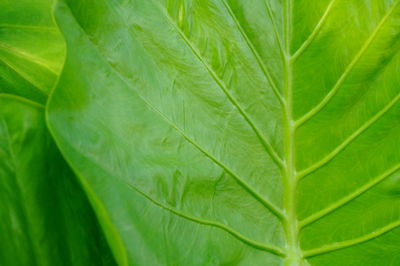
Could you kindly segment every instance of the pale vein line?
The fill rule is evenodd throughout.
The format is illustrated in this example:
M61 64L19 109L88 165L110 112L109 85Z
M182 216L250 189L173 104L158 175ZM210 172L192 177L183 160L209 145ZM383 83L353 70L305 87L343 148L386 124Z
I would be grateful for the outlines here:
M292 32L292 9L291 0L285 0L285 8L284 19L285 25L284 34L285 56L288 57L287 64L290 60L291 54L291 50ZM287 13L289 12L290 14Z
M0 42L0 48L7 52L7 53L11 54L15 56L21 57L26 60L35 64L41 66L45 68L50 72L55 75L58 75L44 60L24 51L19 49L15 47L10 47L12 46Z
M230 94L228 89L224 82L222 81L212 68L201 55L190 41L186 36L174 22L170 16L166 12L162 6L155 4L161 11L165 16L173 27L175 28L179 35L188 47L193 53L196 57L203 65L211 76L227 97L239 112L245 120L250 126L259 139L266 150L278 167L282 168L284 165L282 160L271 145L263 136L260 131L255 124L247 114L241 107L234 97Z
M43 109L46 107L42 104L24 97L23 96L6 93L0 93L0 98L7 98L17 100L35 107L37 107L41 109Z
M301 171L298 176L299 179L303 178L308 175L319 169L325 165L333 159L339 154L358 137L363 133L376 122L385 114L399 101L400 97L400 92L396 97L389 102L386 106L371 118L352 134L344 141L339 145L330 153L322 159L316 163L309 167Z
M101 164L84 154L83 155L85 158L98 166L102 170L108 174L114 177L114 179L128 186L128 188L135 191L155 205L172 213L180 217L195 223L218 228L230 234L242 242L257 249L263 250L274 254L282 257L286 257L285 250L278 247L267 245L258 241L256 241L247 237L226 225L222 223L192 216L185 214L180 211L170 207L166 206L152 198L144 192L139 189L135 186L130 183L122 177L113 175L110 171Z
M295 161L295 148L294 141L295 129L293 123L293 67L290 59L291 55L290 47L291 43L293 26L292 20L293 12L293 0L286 0L284 8L285 32L284 36L285 50L284 81L284 95L287 105L284 111L283 118L284 148L284 152L286 168L282 169L283 185L283 202L286 218L284 221L283 226L288 254L284 263L286 265L298 265L303 264L302 253L299 240L298 221L296 211L296 199L297 183Z
M400 221L396 221L396 222L391 223L383 227L378 230L372 232L361 237L332 244L323 246L322 247L306 251L304 251L304 256L308 258L339 250L342 249L350 247L369 241L378 237L395 229L400 226Z
M108 174L112 175L117 180L123 183L133 190L139 194L144 197L152 203L180 217L196 223L204 225L218 228L230 234L242 242L257 249L263 250L274 254L282 257L286 257L285 250L281 249L281 248L265 244L254 240L247 237L226 225L222 223L215 221L204 219L186 214L180 211L170 207L166 206L152 198L144 192L135 186L130 183L121 176L115 176L111 174L109 170L96 161L86 155L82 155L91 161Z
M300 229L310 225L315 222L344 206L368 191L373 188L377 185L400 169L400 164L397 164L380 175L348 195L337 201L332 204L328 207L311 215L300 222Z
M173 128L184 138L201 152L207 157L211 159L215 163L225 170L228 173L247 191L256 199L263 205L267 208L275 215L280 219L282 219L283 215L277 206L265 199L259 194L255 191L237 175L230 169L216 158L205 150L198 144L190 138L178 127L171 121L160 111L152 105L138 93L137 93L140 98L147 104L150 109L157 113Z
M45 93L45 88L43 88L40 84L35 81L30 77L25 72L21 71L8 60L6 59L0 54L0 60L12 70L20 76L26 81L32 85L36 92L37 92L43 96L47 96L46 91Z
M264 3L266 7L268 15L269 15L273 28L274 32L279 48L281 56L283 61L285 60L285 52L282 46L282 42L278 32L277 25L276 27L275 21L273 17L272 9L268 0L264 0Z
M326 21L333 7L336 0L331 0L326 9L324 13L313 30L312 32L294 54L292 57L292 61L295 61L309 46L314 40L317 35L318 35Z
M313 108L307 113L295 122L296 127L300 126L314 116L319 112L327 105L337 92L353 69L358 62L360 60L380 31L399 3L399 0L396 0L388 11L379 23L373 32L366 41L360 50L356 55L343 73L333 87L320 103Z
M103 59L103 60L107 65L120 80L128 87L132 89L137 95L145 104L151 110L157 114L169 125L174 129L187 141L212 161L223 169L233 177L236 181L240 185L251 195L265 207L271 211L275 216L281 220L283 219L283 215L279 208L272 203L268 200L264 199L260 194L255 191L235 173L231 170L225 165L212 155L205 150L198 144L193 140L187 136L184 132L159 110L155 107L149 102L133 87L124 79L121 75L107 60ZM100 60L102 54L97 47L88 37L87 40L89 42L99 55ZM86 34L84 30L80 25L74 16L76 23L81 27L82 31Z
M183 213L173 208L168 207L151 198L151 197L134 186L122 179L119 179L126 184L133 190L140 194L148 200L159 207L168 211L180 217L193 222L204 225L218 228L230 234L242 242L257 249L263 250L274 254L282 257L286 256L285 251L280 248L271 246L251 239L245 236L233 229L219 222L212 221L191 216Z
M55 27L45 26L37 26L31 25L13 24L0 24L0 28L9 28L26 29L30 29L40 31L56 31L56 29Z
M269 71L258 52L249 38L247 34L242 27L239 22L236 16L230 7L226 0L221 0L232 19L235 23L235 24L242 36L246 42L246 43L256 58L257 62L262 70L263 74L264 74L271 86L272 90L282 106L286 105L285 104L284 100L275 83L272 78L271 73L270 75Z

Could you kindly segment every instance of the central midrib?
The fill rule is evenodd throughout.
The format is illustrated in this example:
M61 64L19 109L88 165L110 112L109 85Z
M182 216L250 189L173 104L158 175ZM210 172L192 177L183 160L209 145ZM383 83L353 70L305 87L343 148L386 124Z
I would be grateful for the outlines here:
M294 133L295 129L295 124L293 118L292 111L292 58L290 46L292 31L292 0L286 0L284 17L285 29L284 28L285 48L284 84L284 97L285 101L283 118L284 138L284 160L285 166L282 171L284 190L284 212L285 210L284 228L287 247L287 255L285 261L285 265L290 266L297 266L302 264L302 254L299 243L298 236L298 223L296 213L296 201L297 175L295 167Z

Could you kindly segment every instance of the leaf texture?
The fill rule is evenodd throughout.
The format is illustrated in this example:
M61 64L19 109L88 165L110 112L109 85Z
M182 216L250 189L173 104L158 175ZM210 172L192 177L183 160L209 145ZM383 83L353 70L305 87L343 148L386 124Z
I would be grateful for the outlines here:
M128 0L124 1L86 0L60 0L55 8L56 18L67 45L67 55L64 70L47 106L48 124L58 145L89 194L119 265L399 265L400 222L399 171L400 162L399 115L399 37L400 1L292 0L283 1L267 0Z
M0 199L2 203L0 209L0 264L12 266L37 265L43 266L66 265L115 265L114 261L89 203L75 177L61 156L46 128L43 106L16 96L0 94Z
M0 2L0 92L17 95L33 100L40 103L45 103L48 94L50 90L54 85L57 77L61 70L64 57L65 47L62 37L54 23L51 10L53 0L5 0Z

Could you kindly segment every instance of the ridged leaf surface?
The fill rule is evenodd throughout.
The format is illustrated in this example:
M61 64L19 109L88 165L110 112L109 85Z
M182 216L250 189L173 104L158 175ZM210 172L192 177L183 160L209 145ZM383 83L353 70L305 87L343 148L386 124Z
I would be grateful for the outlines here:
M399 28L400 14L399 0L355 0L286 0L129 0L121 1L91 0L62 0L56 7L56 19L67 43L67 58L61 77L48 105L49 125L57 143L91 196L112 249L120 265L395 265L400 264L400 175L399 100L400 86Z

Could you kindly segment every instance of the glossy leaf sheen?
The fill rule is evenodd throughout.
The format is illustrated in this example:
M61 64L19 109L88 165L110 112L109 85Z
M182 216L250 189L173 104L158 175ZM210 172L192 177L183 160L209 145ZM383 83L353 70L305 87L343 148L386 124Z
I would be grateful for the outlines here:
M135 0L117 1L95 0L64 0L58 2L55 12L58 24L67 41L67 57L61 77L48 105L48 120L51 131L66 158L80 178L93 204L118 263L124 265L400 265L400 203L399 74L400 5L398 0L319 0L276 1L272 0Z
M75 265L79 266L96 265L114 265L113 259L87 199L71 171L61 156L46 128L43 107L37 104L15 96L1 94L0 99L0 203L0 265L17 266L30 265L34 266Z

